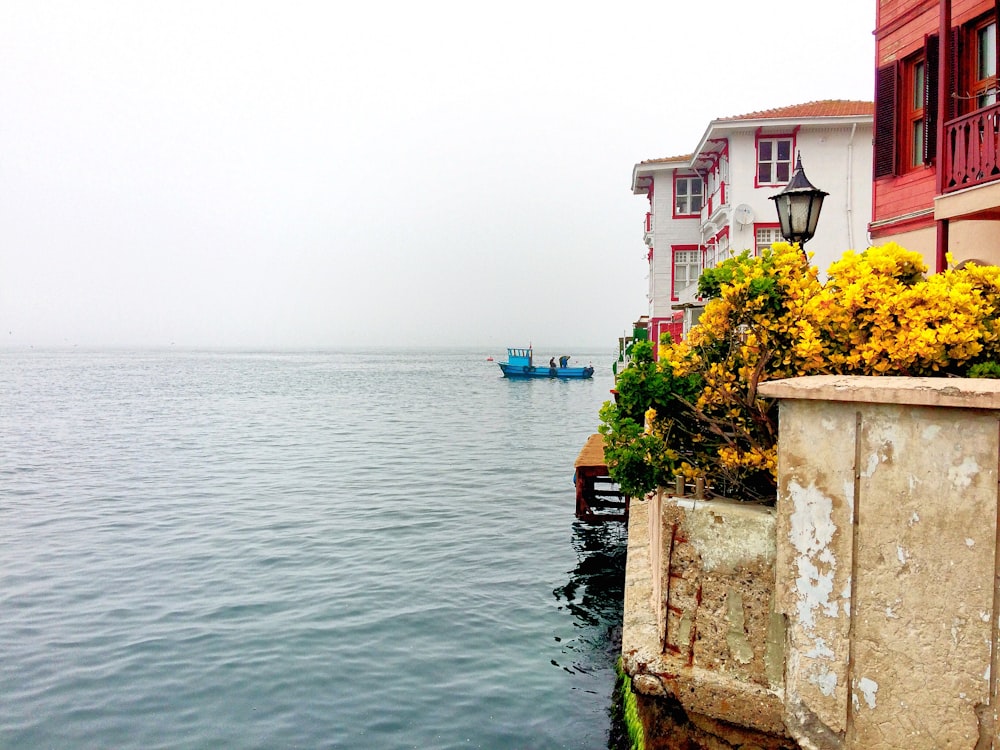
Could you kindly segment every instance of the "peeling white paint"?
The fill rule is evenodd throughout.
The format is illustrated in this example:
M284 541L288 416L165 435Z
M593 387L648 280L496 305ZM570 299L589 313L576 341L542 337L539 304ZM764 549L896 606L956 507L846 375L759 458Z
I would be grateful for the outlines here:
M909 556L907 551L901 545L897 545L897 557L901 565L906 565Z
M812 483L807 487L803 487L792 479L788 488L794 509L790 517L790 526L789 539L799 554L810 555L818 553L829 545L833 538L836 528L832 521L833 502Z
M795 581L796 601L799 624L807 634L814 629L818 611L833 618L838 615L839 606L833 594L834 574L836 567L836 559L830 547L837 529L832 519L833 511L833 500L811 483L805 488L793 479L787 486L793 509L790 515L789 540L796 551L795 564L797 575ZM818 641L815 647L820 648Z
M879 456L873 453L869 456L866 469L861 473L863 477L868 478L872 477L879 464Z
M985 622L989 622L990 618L990 614L988 612L984 611L980 611L979 616L982 622L987 623Z
M911 515L909 520L908 525L912 526L919 522L920 518L917 512L915 510Z
M988 683L990 679L991 670L990 665L991 664L987 664L984 675L984 680Z
M809 558L803 555L797 558L797 566L799 574L795 581L795 585L798 592L798 611L799 621L805 629L812 630L816 623L816 610L821 609L829 615L831 608L836 615L836 604L830 602L830 597L833 591L833 571L821 572Z
M827 646L824 638L816 638L814 642L813 647L804 653L804 656L811 658L820 658L833 659L835 655L832 649Z
M971 538L965 538L965 543L967 547L971 548L975 545L975 541Z
M858 689L860 690L868 707L873 710L876 706L876 696L878 689L878 685L875 681L868 678L861 678L857 684Z
M810 680L820 691L826 697L832 696L836 688L838 679L836 673L825 668L818 674L810 676Z
M949 467L948 474L948 480L958 489L967 489L971 484L972 478L982 470L973 456L966 456L960 465Z
M848 502L853 512L853 504L855 489L853 478L850 480L845 480L842 489L844 500Z
M899 619L899 616L896 614L891 605L885 607L885 614L887 619Z

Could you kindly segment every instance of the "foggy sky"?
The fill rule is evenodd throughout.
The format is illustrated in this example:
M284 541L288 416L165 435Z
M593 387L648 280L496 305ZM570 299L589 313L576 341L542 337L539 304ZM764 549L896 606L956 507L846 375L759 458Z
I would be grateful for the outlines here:
M0 346L224 346L228 347L471 346L494 352L519 344L608 346L646 309L647 271L641 226L647 203L629 191L632 165L642 159L690 153L711 119L819 99L873 98L875 0L844 0L833 14L801 0L619 3L527 2L65 2L6 0L0 14Z

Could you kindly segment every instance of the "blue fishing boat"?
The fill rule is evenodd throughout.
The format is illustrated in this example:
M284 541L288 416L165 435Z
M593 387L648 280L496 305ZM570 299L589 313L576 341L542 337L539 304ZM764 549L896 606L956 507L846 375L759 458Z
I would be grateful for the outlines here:
M527 348L507 348L507 361L497 363L505 377L513 379L540 378L575 379L588 379L593 376L594 370L593 366L581 367L568 367L569 355L560 356L557 364L555 358L551 358L548 365L536 366L533 361L533 354L532 347Z

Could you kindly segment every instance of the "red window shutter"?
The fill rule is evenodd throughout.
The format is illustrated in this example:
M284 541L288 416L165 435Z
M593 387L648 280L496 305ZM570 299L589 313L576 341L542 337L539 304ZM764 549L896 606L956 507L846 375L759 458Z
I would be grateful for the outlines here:
M926 166L934 162L937 151L937 127L939 115L938 107L939 55L940 48L938 35L930 35L925 38L924 56L925 68L923 99L924 113L923 126L924 132L922 161Z
M876 73L874 141L874 178L896 175L896 141L897 83L898 79L897 62L878 69Z

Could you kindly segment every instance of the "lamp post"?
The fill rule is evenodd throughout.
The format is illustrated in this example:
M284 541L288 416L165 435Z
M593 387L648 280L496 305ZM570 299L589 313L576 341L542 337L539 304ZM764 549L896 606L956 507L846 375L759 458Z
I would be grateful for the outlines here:
M796 160L796 165L790 181L781 192L768 199L775 201L781 233L785 240L791 243L799 243L800 248L814 236L824 197L829 194L812 185L806 177L801 162L801 154L799 153Z

